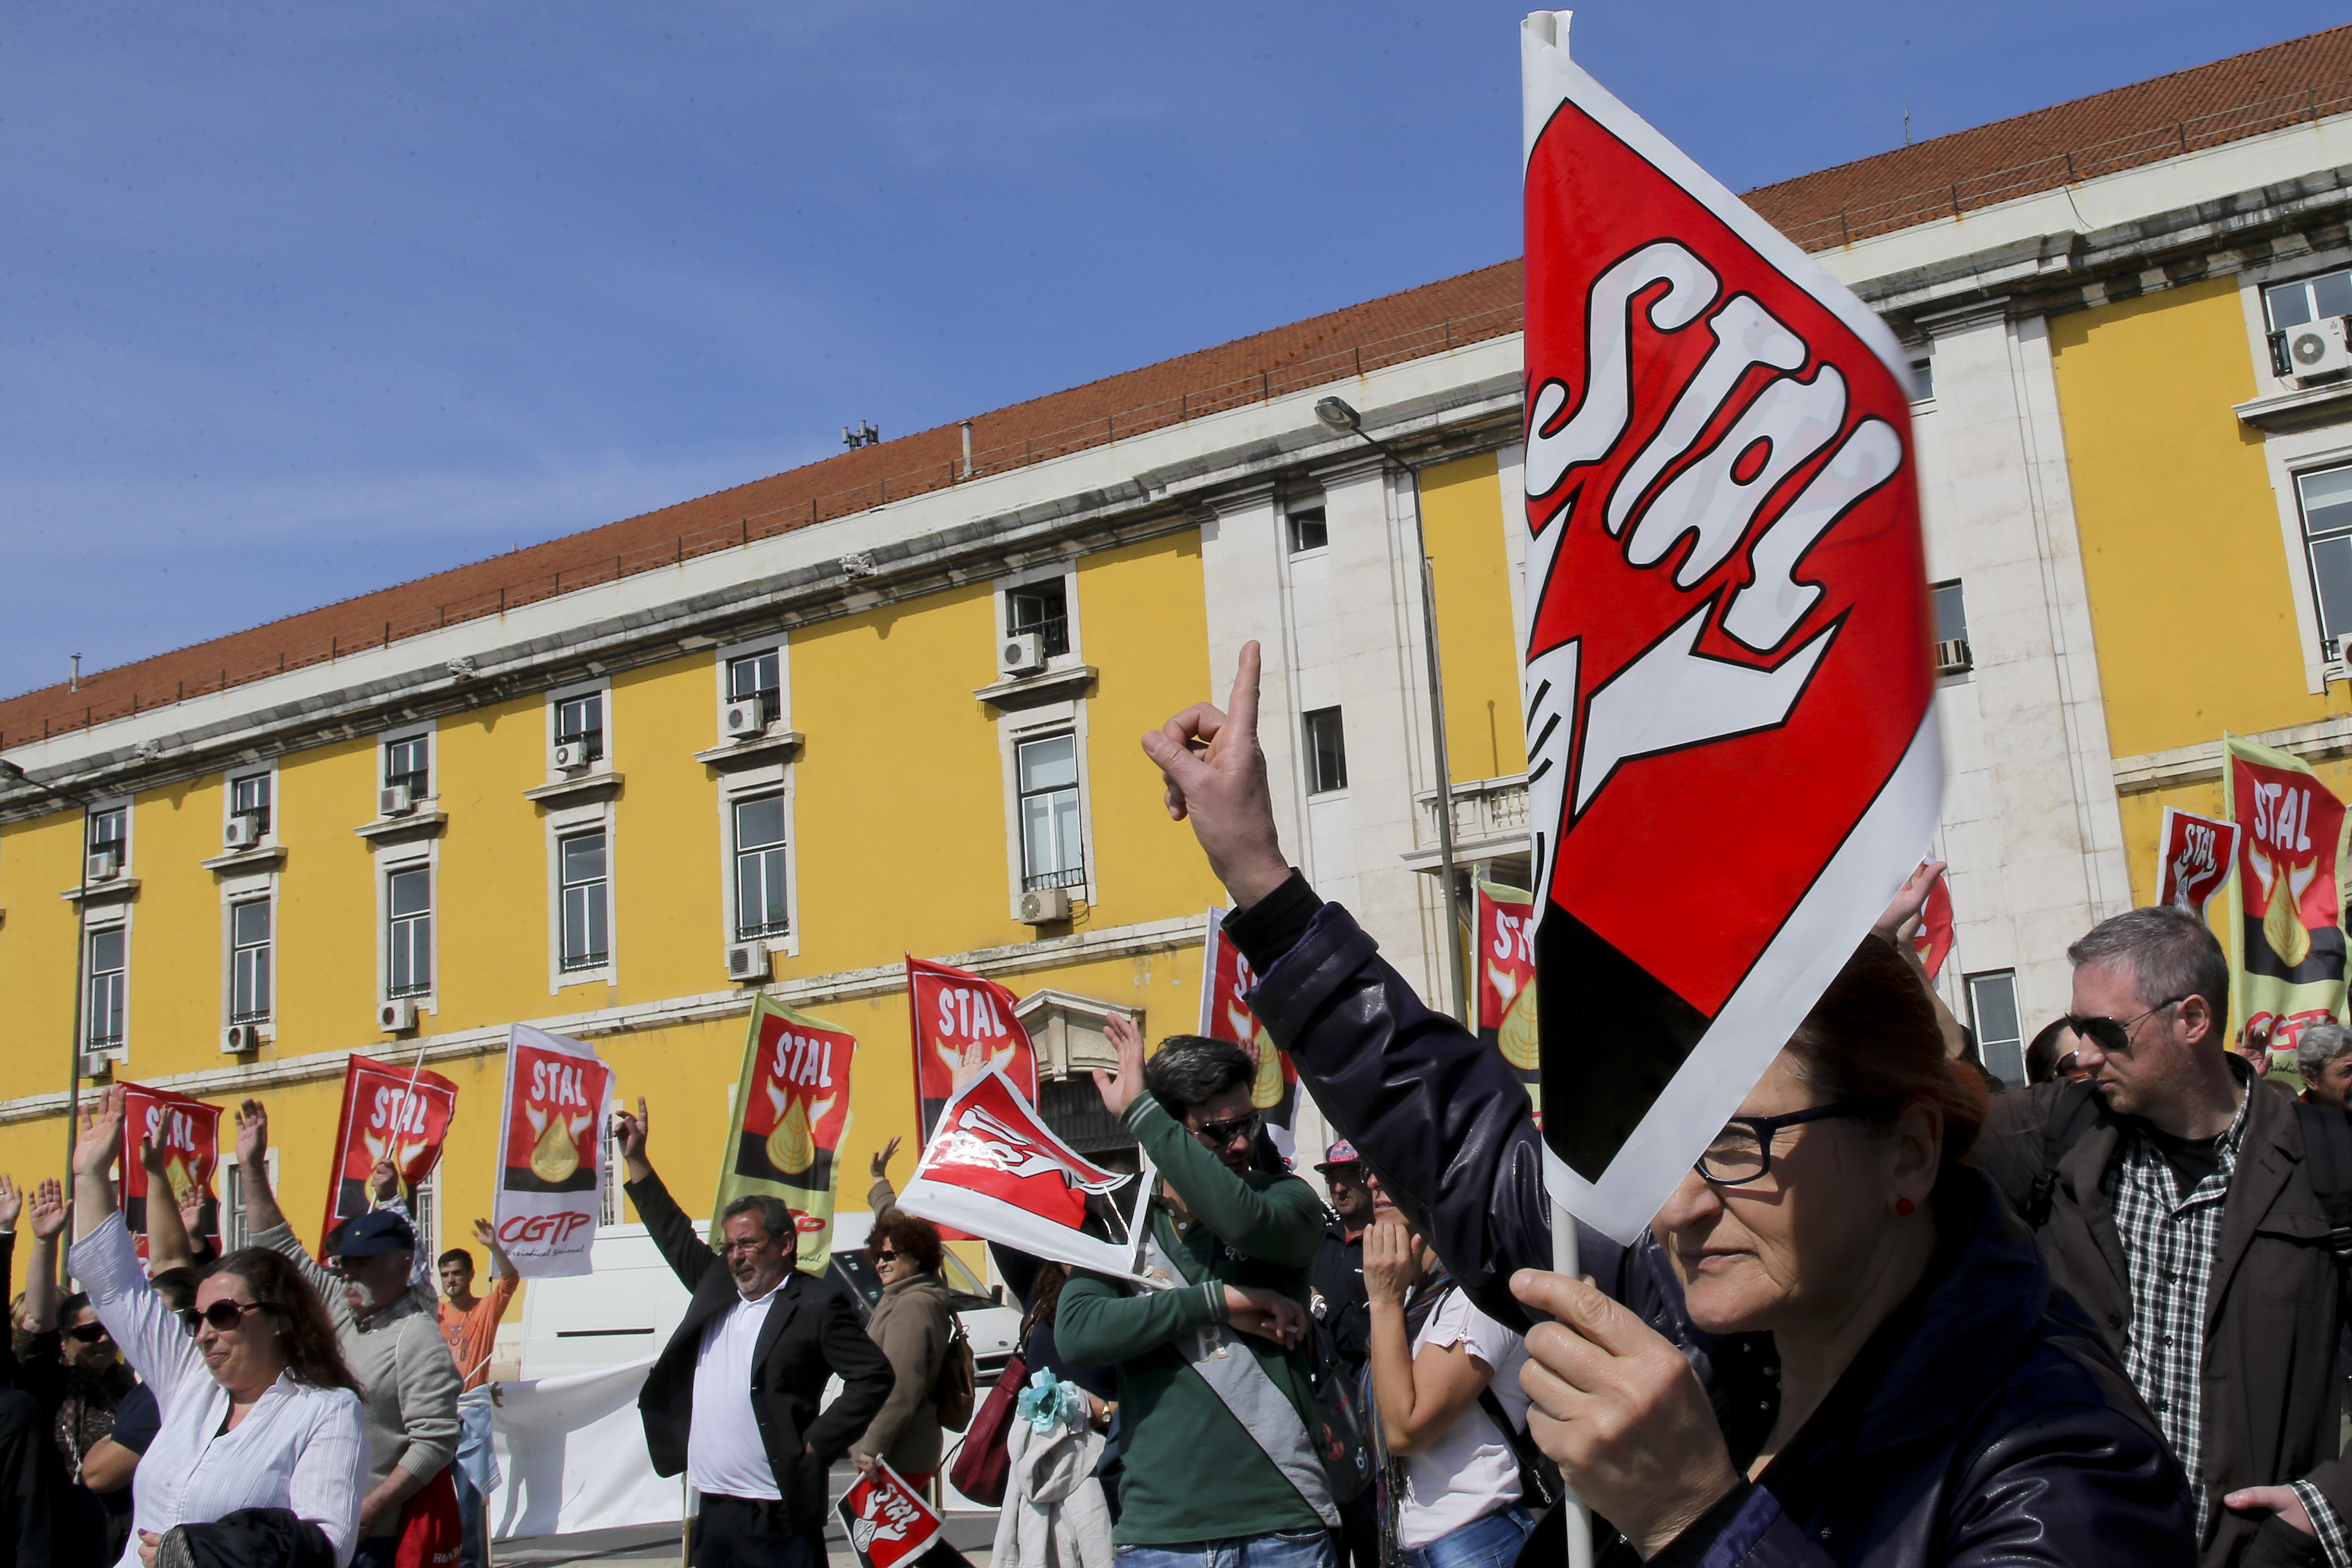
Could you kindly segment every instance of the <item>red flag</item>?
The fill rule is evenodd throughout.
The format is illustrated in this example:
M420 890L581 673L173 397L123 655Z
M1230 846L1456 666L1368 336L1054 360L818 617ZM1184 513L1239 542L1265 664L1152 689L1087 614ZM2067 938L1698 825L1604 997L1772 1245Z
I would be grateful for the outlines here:
M1870 928L1937 826L1942 769L1930 705L1929 626L1904 352L1876 314L1571 63L1548 13L1522 32L1526 85L1527 690L1543 1039L1548 1174L1556 1200L1622 1241L1635 1237ZM1748 830L1722 831L1729 801Z
M1533 901L1526 890L1481 880L1475 885L1475 989L1478 1031L1505 1058L1528 1089L1540 1125L1541 1107L1538 1016L1535 982Z
M592 1272L592 1248L601 1219L606 1139L614 1074L588 1043L522 1025L511 1025L509 1035L493 1222L497 1234L524 1279L576 1276Z
M873 1472L858 1476L836 1505L836 1510L861 1568L899 1568L919 1557L940 1536L940 1518L887 1461L878 1461Z
M957 1068L992 1065L1008 1073L1024 1095L1034 1099L1038 1089L1034 1049L1014 1011L1017 999L1008 988L973 973L931 961L919 961L907 956L907 968L919 1130L927 1142L952 1089Z
M217 1250L219 1241L218 1211L212 1183L219 1154L218 1128L223 1108L163 1089L127 1081L121 1086L125 1092L125 1144L122 1160L122 1205L125 1225L132 1232L139 1257L148 1256L147 1205L150 1201L173 1203L192 1187L204 1193L207 1200L201 1221ZM169 1193L151 1194L138 1145L141 1139L163 1152Z
M401 1068L354 1054L349 1058L320 1244L321 1257L332 1255L339 1227L372 1207L369 1187L374 1165L385 1158L394 1160L403 1184L412 1187L427 1177L438 1163L454 1113L457 1087L449 1079L416 1068Z
M2164 812L2159 837L2159 882L2156 902L2179 906L2202 916L2210 900L2227 879L2237 860L2240 828L2236 823L2208 818L2168 806Z
M1922 923L1914 936L1915 946L1930 979L1936 978L1952 946L1954 938L1954 916L1947 876L1938 875L1929 890L1922 911Z
M1212 907L1207 913L1199 1035L1236 1044L1250 1054L1257 1070L1252 1091L1253 1103L1276 1132L1276 1141L1286 1160L1293 1157L1292 1130L1295 1124L1297 1102L1297 1068L1256 1019L1245 997L1258 982L1251 964L1223 930L1224 910Z

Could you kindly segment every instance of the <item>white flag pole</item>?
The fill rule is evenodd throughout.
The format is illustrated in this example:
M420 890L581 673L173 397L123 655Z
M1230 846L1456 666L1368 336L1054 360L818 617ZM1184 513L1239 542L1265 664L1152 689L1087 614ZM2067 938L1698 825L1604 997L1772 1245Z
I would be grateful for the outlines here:
M393 1153L396 1182L405 1175L397 1156L401 1144L401 1132L404 1129L409 1109L429 1043L420 1042L418 1053L395 1117L394 1133L390 1147Z
M1565 1488L1559 1507L1563 1515L1569 1568L1593 1568L1593 1544L1590 1511L1573 1491ZM1575 1217L1555 1202L1552 1208L1553 1269L1570 1279L1580 1278L1580 1247Z

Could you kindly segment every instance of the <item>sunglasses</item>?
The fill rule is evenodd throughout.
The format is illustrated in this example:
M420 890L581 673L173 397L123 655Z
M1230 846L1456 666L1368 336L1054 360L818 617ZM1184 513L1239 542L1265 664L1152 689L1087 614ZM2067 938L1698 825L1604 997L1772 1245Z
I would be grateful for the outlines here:
M2091 1039L2105 1052L2118 1053L2130 1050L2130 1031L2138 1023L2189 999L2185 994L2160 1003L2140 1015L2121 1022L2108 1016L2086 1016L2068 1014L2063 1020L2069 1029L2078 1036Z
M75 1327L66 1331L72 1339L84 1343L93 1343L106 1337L109 1331L102 1323L89 1323Z
M216 1331L226 1332L238 1327L247 1314L256 1311L282 1312L282 1309L272 1303L259 1301L245 1303L225 1299L204 1310L188 1309L177 1314L190 1337L195 1336L204 1325L208 1324Z
M1218 1149L1228 1147L1236 1137L1255 1138L1262 1124L1262 1113L1255 1110L1244 1116L1228 1120L1204 1122L1192 1130L1195 1136L1210 1148Z
M901 1256L898 1251L890 1249L878 1249L872 1255L877 1262L888 1262L895 1261Z

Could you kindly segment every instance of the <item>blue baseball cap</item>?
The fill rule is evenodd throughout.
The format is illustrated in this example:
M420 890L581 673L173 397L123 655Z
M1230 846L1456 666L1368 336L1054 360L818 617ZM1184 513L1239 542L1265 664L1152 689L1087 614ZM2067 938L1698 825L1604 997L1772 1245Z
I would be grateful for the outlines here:
M345 1258L365 1258L394 1252L415 1251L415 1234L408 1222L394 1212L375 1209L352 1221L344 1229L336 1255Z
M1329 1145L1324 1160L1316 1165L1317 1171L1327 1172L1338 1166L1363 1163L1362 1160L1351 1142L1343 1139Z

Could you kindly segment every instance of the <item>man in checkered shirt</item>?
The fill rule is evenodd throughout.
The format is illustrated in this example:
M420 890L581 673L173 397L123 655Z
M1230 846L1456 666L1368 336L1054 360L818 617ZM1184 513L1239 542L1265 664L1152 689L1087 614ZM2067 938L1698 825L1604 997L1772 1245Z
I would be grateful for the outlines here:
M2194 1485L2202 1568L2295 1563L2352 1568L2352 1469L2338 1456L2336 1347L2343 1317L2342 1273L2325 1209L2305 1169L2303 1131L2293 1099L2256 1081L2249 1067L2226 1048L2228 963L2203 921L2175 909L2139 909L2104 922L2074 944L2072 1021L2096 1091L2058 1083L1998 1098L1993 1123L1999 1136L1981 1162L2035 1223L2053 1275L2109 1337ZM2050 1129L2089 1123L2063 1152Z

